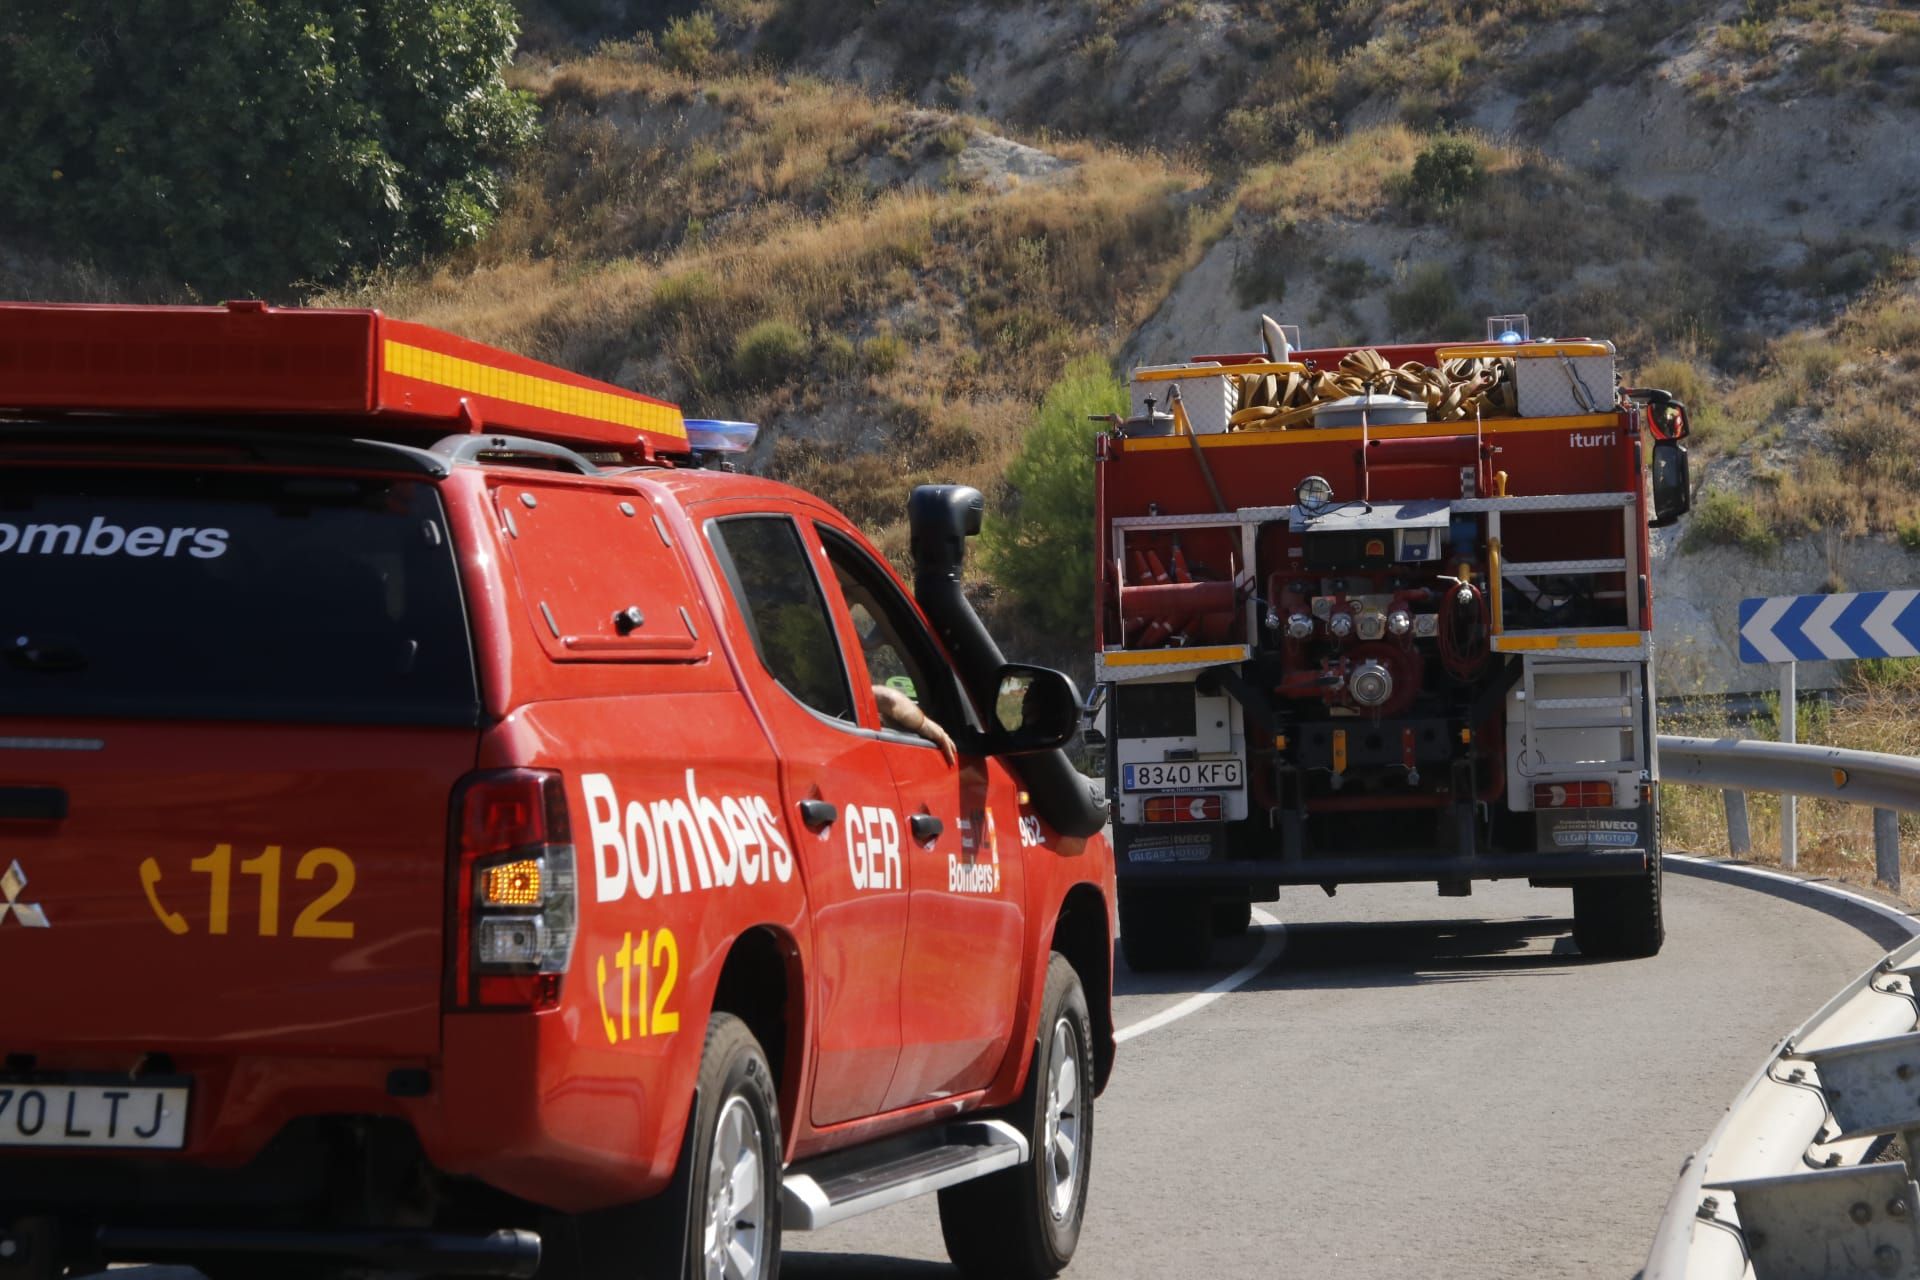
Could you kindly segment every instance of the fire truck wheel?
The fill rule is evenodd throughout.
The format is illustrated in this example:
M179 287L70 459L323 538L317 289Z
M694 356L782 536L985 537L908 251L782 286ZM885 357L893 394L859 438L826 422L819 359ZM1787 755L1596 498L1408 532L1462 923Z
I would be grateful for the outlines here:
M1642 958L1658 954L1665 938L1661 904L1661 860L1656 839L1646 872L1629 877L1575 883L1573 939L1583 955L1599 958Z
M1129 967L1138 973L1203 967L1209 961L1214 927L1210 904L1204 896L1158 887L1122 887L1119 892L1120 940L1122 953Z
M1033 1156L1028 1162L938 1192L940 1221L948 1255L965 1276L995 1280L1043 1280L1064 1270L1075 1251L1085 1209L1094 1138L1092 1026L1079 975L1064 957L1055 952L1050 958L1035 1053L1024 1092L1005 1117L1027 1134Z
M1211 919L1213 933L1216 938L1229 939L1243 935L1252 923L1252 904L1238 900L1213 903Z

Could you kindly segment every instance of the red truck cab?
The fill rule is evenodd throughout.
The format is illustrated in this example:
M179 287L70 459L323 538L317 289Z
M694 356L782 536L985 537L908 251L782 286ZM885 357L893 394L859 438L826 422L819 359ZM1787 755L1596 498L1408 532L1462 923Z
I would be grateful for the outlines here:
M1060 754L1078 699L1059 673L1004 662L957 589L965 536L978 527L978 494L932 487L915 493L916 589L910 592L846 517L803 492L701 463L702 436L673 406L370 311L282 311L244 303L223 308L0 307L0 631L0 969L17 981L0 1043L0 1276L53 1277L115 1260L186 1260L221 1275L352 1266L493 1275L777 1275L780 1235L937 1189L954 1258L974 1274L1052 1274L1070 1257L1085 1204L1094 1096L1112 1067L1113 868L1098 802Z

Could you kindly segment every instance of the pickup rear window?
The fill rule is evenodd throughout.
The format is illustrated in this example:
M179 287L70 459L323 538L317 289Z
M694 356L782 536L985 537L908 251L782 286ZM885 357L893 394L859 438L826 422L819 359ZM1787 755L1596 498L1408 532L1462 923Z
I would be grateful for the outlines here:
M0 478L0 714L454 725L477 725L480 709L470 637L445 515L432 484L382 477L15 467Z

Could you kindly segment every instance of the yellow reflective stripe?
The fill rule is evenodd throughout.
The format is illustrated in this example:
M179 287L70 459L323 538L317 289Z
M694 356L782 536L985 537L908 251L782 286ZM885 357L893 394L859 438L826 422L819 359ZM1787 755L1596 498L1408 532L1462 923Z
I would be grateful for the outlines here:
M392 340L385 341L385 369L391 373L505 402L683 439L686 434L681 410L673 406L648 402L471 361Z
M1304 364L1289 362L1262 362L1252 364L1225 366L1217 364L1202 364L1163 368L1135 370L1131 375L1132 381L1164 381L1197 378L1209 376L1236 376L1268 373L1309 372Z
M1111 652L1103 653L1102 660L1107 666L1132 666L1167 665L1185 663L1211 663L1242 660L1249 654L1246 646L1230 646L1193 647L1173 649Z
M1588 633L1561 635L1535 635L1504 633L1492 637L1492 646L1495 651L1528 651L1570 648L1637 648L1644 642L1644 632L1633 631L1621 633Z
M1571 357L1604 356L1615 354L1610 344L1599 342L1561 342L1557 343L1529 343L1523 346L1495 343L1469 344L1437 348L1436 355L1437 359L1503 357L1531 358L1567 356Z

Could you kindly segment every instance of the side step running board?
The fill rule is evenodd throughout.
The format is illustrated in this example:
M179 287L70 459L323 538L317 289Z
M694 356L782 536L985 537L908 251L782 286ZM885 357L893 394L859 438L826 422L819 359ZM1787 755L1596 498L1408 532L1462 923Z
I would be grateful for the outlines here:
M947 1125L868 1148L836 1153L792 1166L784 1178L783 1230L814 1230L1028 1161L1031 1147L1024 1135L1004 1120L984 1120Z

